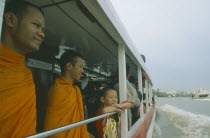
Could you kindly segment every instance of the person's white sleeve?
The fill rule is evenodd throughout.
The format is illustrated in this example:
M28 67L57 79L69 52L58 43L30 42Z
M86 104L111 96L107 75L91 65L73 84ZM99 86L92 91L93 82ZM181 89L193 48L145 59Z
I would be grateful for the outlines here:
M133 102L135 106L140 106L141 102L140 104L140 100L137 94L137 92L133 86L131 85L129 81L127 81L127 101L132 102Z

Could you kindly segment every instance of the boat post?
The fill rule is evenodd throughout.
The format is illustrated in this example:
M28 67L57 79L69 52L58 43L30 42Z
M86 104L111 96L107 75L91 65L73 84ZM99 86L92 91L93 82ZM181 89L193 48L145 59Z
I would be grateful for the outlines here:
M126 65L125 50L125 46L123 44L119 44L118 47L118 56L119 72L119 91L120 103L122 103L122 102L127 100L126 92L127 88L126 81L127 80L126 75ZM123 111L122 110L121 117L121 126L124 126L122 127L121 128L121 136L122 138L126 138L128 133L128 129L127 114L127 109Z
M149 80L145 79L145 91L146 105L146 110L150 109L149 108L149 103L148 105L149 101L149 96L148 98L149 90L148 81Z
M149 102L151 105L152 101L152 86L150 82L149 84Z
M143 94L142 81L142 74L141 67L138 67L138 89L142 96L141 103L139 109L140 107L140 117L143 117L144 113L143 105L144 107L143 102Z

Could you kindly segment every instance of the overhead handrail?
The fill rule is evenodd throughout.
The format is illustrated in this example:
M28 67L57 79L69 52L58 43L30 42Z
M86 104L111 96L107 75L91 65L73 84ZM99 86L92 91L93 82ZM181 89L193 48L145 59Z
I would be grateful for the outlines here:
M54 129L47 131L37 134L26 137L24 138L42 138L46 137L62 132L76 127L92 122L106 117L114 114L118 112L113 112L105 114L95 117L85 120L78 122L68 125L64 126Z

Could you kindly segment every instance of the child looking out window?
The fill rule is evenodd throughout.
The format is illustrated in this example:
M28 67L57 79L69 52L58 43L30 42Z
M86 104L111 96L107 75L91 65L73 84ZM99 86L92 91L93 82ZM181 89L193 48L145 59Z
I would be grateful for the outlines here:
M110 116L96 121L96 128L98 132L99 136L99 138L119 138L120 136L120 113L123 109L132 108L134 107L134 104L128 101L126 101L120 104L118 104L118 98L117 93L114 89L110 88L104 88L102 90L100 99L103 105L102 104L102 108L99 108L97 112L97 116L108 113L113 112L118 112L118 114L115 114Z

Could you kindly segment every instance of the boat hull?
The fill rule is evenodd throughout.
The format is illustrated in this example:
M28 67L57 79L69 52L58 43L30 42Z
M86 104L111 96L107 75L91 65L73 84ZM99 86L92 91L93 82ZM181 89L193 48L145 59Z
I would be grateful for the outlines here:
M134 127L132 131L131 129L131 133L127 136L129 137L136 138L152 138L153 130L154 130L155 120L156 115L155 104L152 104L149 108L146 114L135 123L133 127Z

